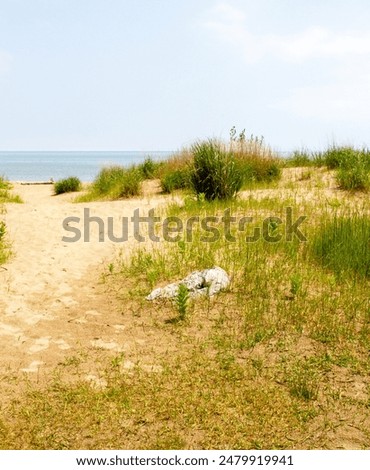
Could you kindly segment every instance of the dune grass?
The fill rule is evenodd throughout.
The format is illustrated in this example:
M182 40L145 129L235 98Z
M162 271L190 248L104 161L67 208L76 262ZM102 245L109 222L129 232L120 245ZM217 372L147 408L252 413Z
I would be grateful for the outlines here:
M218 199L229 199L235 196L240 189L253 187L260 184L268 185L281 177L281 163L278 158L264 142L263 138L254 137L246 138L244 130L237 138L234 127L231 132L229 143L213 139L198 141L189 147L182 150L164 162L158 173L160 179L163 192L168 193L181 189L185 189L189 192L204 196L207 200Z
M336 215L331 219L324 220L312 243L312 250L314 255L324 267L330 269L339 277L347 275L352 276L357 275L366 278L370 278L370 220L368 216L362 214L354 213L348 216Z
M290 157L285 161L285 167L311 166L320 167L325 166L330 170L336 170L336 179L340 189L351 191L359 191L368 192L370 189L370 151L366 148L358 149L351 146L339 146L335 144L324 151L320 152L311 152L307 150L300 150L294 151Z
M160 180L160 182L163 193L168 194L178 190L190 190L191 186L190 177L190 169L192 164L193 156L189 149L185 148L175 153L162 163L158 170L157 175Z
M82 188L82 184L78 177L71 176L71 177L66 178L58 181L54 183L54 193L57 195L70 192L77 192L81 190Z
M6 224L3 219L1 221L1 217L6 211L5 207L0 204L0 265L4 264L7 261L11 254L11 251L9 242L6 237L7 233L7 229Z
M212 222L220 236L211 242L201 223L194 224L191 233L184 230L182 239L136 250L130 260L113 260L103 278L107 298L114 295L128 316L128 322L139 321L144 332L158 339L150 352L150 359L155 368L148 370L145 358L139 359L133 368L126 368L126 352L103 360L99 370L103 385L100 389L82 380L88 353L68 358L57 369L46 385L28 384L26 391L2 408L0 418L1 447L32 449L110 448L151 449L296 449L369 448L369 367L368 354L370 346L368 279L362 273L368 257L361 261L368 242L368 207L363 207L363 214L348 212L343 215L324 198L318 202L267 197L225 201L188 198L182 203L173 203L165 214L181 218L184 228L191 217L219 217ZM206 268L217 264L229 273L232 281L229 289L212 299L164 301L149 303L143 299L153 288L182 278L193 270ZM308 217L300 227L306 238L304 242L296 236L288 237L287 207L291 207L294 220L303 214ZM253 217L242 231L237 222L224 226L225 209L229 218ZM259 226L261 231L259 239L247 244L246 239ZM273 243L268 236L283 235ZM162 224L158 223L156 230L161 235Z
M144 162L138 165L138 169L142 175L143 180L144 179L153 179L157 178L158 173L163 164L163 162L159 161L160 162L154 161L149 155L144 161Z
M242 187L243 181L243 173L233 154L224 150L218 142L211 140L195 144L192 149L193 157L193 164L191 170L191 184L194 190L195 194L200 195L202 194L206 200L223 199L230 199L235 197Z
M19 195L14 194L11 192L12 186L10 182L3 176L0 176L0 204L5 203L21 203L23 202Z
M86 193L81 195L76 198L76 202L86 202L96 200L110 200L133 197L141 194L141 184L143 180L143 174L137 166L124 167L115 165L103 168L89 187Z

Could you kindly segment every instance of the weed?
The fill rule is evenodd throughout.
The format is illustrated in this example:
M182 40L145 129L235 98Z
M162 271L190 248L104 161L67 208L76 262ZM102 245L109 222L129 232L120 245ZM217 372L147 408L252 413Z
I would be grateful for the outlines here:
M290 292L293 296L296 296L299 292L302 286L302 277L298 274L294 274L291 276L290 283L291 283Z
M318 388L319 390L317 372L315 368L311 365L309 361L298 360L294 363L292 367L288 372L287 378L287 382L289 389L290 393L294 396L301 399L307 400L316 400L318 395Z
M179 287L176 299L176 304L180 321L184 321L186 319L188 306L189 296L188 288L184 284L180 284Z

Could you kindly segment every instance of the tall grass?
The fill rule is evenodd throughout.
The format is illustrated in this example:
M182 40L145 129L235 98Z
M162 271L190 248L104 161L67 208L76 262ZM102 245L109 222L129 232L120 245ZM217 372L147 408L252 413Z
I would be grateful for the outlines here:
M333 145L323 152L323 158L328 169L335 169L340 167L343 165L347 166L354 162L358 159L362 152L350 146L341 146Z
M135 166L128 167L128 168L120 166L109 166L111 167L106 167L101 170L89 188L86 194L80 196L75 200L78 202L82 202L100 199L109 199L111 200L136 196L141 195L141 184L143 180L142 172Z
M325 166L330 170L336 170L336 179L340 189L354 191L370 191L370 152L367 148L359 149L349 146L344 146L332 145L327 150L320 152L310 152L306 150L302 150L294 151L289 159L285 163L285 167L314 166L318 167Z
M189 149L184 148L170 157L166 160L162 162L161 166L158 169L157 174L160 180L162 191L165 193L171 193L176 190L188 189L191 187L190 178L190 170L192 163L193 157Z
M6 239L7 229L6 225L4 221L0 219L0 265L6 262L9 257L11 253L10 250L10 246L7 240ZM5 208L0 205L0 215L5 213Z
M302 149L298 150L294 150L290 155L284 162L284 167L318 167L328 166L328 168L332 169L331 164L327 162L331 162L332 156L328 159L327 155L327 151L311 151L307 149Z
M312 251L314 255L324 267L333 270L338 277L358 275L366 278L370 278L370 219L365 215L353 214L350 216L336 215L331 219L325 219L312 242Z
M230 132L230 140L229 147L238 163L239 171L241 172L243 180L243 186L248 187L251 183L260 182L270 183L281 178L281 172L282 162L273 151L265 142L263 137L253 136L252 134L248 139L245 135L245 131L241 132L237 138L236 134L236 130L234 127Z
M159 170L163 164L163 162L158 162L154 161L151 157L147 157L144 161L144 162L138 165L138 170L141 172L143 180L148 179L153 179L157 178Z
M20 196L11 192L12 186L10 182L3 176L0 176L0 203L21 203L23 202Z
M370 191L370 151L367 149L358 149L348 146L336 146L334 145L323 153L323 159L329 170L330 169L336 169L336 177L338 184L341 189L353 191Z
M4 176L0 176L0 190L7 189L9 189L10 184L6 179Z
M270 147L265 144L263 138L254 137L246 138L244 131L236 138L236 129L234 135L231 131L230 142L227 143L213 139L198 142L174 155L162 164L157 173L161 181L162 190L167 193L180 189L188 189L198 194L204 194L207 200L229 198L234 197L242 187L249 187L253 184L263 182L268 184L279 179L281 175L281 163Z
M236 196L243 184L243 176L233 154L224 150L219 142L211 140L203 142L199 142L192 147L192 152L194 156L193 166L191 172L191 183L195 193L198 195L203 194L206 200L222 199L230 199Z

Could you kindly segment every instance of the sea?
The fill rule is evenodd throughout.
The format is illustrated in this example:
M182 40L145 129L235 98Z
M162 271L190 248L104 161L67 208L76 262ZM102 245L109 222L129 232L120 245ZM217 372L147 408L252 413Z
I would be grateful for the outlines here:
M0 176L3 176L10 181L38 182L54 180L54 181L71 176L75 176L84 182L92 182L102 167L114 165L128 166L132 164L139 164L149 157L156 161L165 159L174 152L169 151L154 151L150 152L136 151L0 151Z

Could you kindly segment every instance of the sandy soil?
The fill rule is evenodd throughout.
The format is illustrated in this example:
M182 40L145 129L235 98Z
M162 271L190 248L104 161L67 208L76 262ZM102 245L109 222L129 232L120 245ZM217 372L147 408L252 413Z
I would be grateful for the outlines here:
M166 203L166 198L157 194L157 185L150 184L146 187L142 198L120 201L73 204L71 195L52 196L52 186L14 184L14 192L22 197L24 204L7 204L5 219L14 254L8 263L0 268L0 359L3 371L9 370L36 373L54 366L78 351L87 349L120 352L134 346L123 332L125 326L122 322L122 311L113 309L99 289L99 277L120 250L128 254L134 245L140 244L133 238L132 228L129 226L129 240L123 243L114 243L107 238L107 217L113 217L116 236L120 234L122 217L131 217L137 207L142 215L150 209ZM72 237L74 233L67 233L62 225L65 218L71 216L83 218L84 208L90 208L90 216L100 216L105 223L104 242L99 242L98 223L90 224L90 240L87 244L83 239L73 243L63 241L63 236ZM144 341L139 337L131 342ZM73 225L82 229L82 223Z
M122 217L131 217L138 207L142 216L152 208L167 204L172 199L158 194L158 183L152 181L145 184L143 198L120 201L73 204L71 195L52 196L52 185L28 185L14 184L14 192L22 197L24 204L8 204L5 218L14 255L6 265L0 267L0 358L3 371L21 371L29 374L47 372L66 359L83 351L89 351L92 364L95 360L95 353L100 351L116 354L124 352L129 367L136 355L149 364L159 347L157 338L151 338L141 322L132 320L135 316L128 305L120 305L115 295L108 295L101 281L101 272L108 272L108 266L118 253L129 255L133 248L140 245L133 237L132 224L129 224L129 238L123 243L113 243L107 236L107 218L112 216L116 235L120 234ZM294 196L296 202L349 198L348 193L338 191L332 174L325 171L316 172L315 180L301 178L306 169L287 169L277 189L246 191L241 197L281 197ZM86 208L90 209L90 216L100 216L104 222L104 242L99 242L98 224L90 224L90 242L84 242L83 237L75 243L63 242L63 236L72 237L73 233L67 233L62 225L65 218L73 216L82 219ZM353 201L363 205L363 196L357 196ZM82 223L72 225L82 229Z

